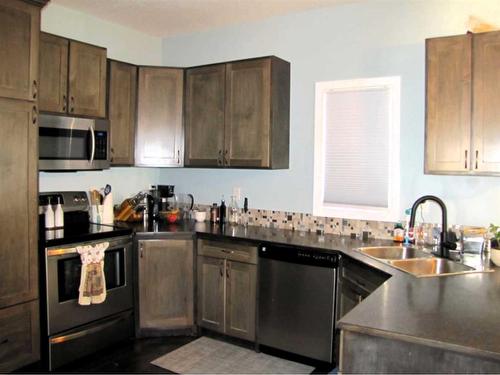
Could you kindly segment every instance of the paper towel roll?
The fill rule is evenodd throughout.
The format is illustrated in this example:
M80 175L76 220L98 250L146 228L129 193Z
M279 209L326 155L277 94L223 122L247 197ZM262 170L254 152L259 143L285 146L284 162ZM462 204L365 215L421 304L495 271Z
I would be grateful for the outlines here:
M114 223L114 219L113 202L112 193L109 193L109 194L105 196L103 204L102 220L102 224L112 224Z

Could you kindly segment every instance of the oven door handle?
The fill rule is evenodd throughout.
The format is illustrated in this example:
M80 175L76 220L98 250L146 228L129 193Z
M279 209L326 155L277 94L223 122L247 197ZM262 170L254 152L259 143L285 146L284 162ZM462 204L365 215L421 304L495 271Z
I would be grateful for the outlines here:
M89 126L89 130L91 134L91 153L89 163L92 164L94 160L95 154L95 134L93 126Z
M103 330L125 319L126 318L122 316L109 321L102 324L98 326L81 331L66 335L50 338L50 344L59 344L92 334Z

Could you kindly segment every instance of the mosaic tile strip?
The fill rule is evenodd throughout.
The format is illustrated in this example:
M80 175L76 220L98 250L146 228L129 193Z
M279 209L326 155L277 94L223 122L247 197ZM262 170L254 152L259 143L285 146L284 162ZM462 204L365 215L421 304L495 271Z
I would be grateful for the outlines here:
M361 237L366 236L370 238L385 239L392 239L393 235L393 231L395 223L389 222L358 220L338 218L320 217L305 213L300 213L284 211L279 211L259 209L249 209L248 214L248 225L259 226L269 228L277 228L298 231L322 233ZM210 212L210 205L195 204L195 209Z

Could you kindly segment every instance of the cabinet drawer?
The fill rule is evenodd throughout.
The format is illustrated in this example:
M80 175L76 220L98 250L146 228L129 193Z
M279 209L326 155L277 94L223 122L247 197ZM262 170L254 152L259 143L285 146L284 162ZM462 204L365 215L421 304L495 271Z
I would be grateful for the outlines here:
M6 308L0 310L0 373L8 372L39 360L40 356L39 349L39 336L38 301L31 302Z
M344 257L342 260L341 275L344 278L352 282L361 288L371 293L387 280L388 276L387 275L361 263L354 260L350 259Z
M198 240L198 254L200 255L231 260L237 261L245 263L257 264L257 247L250 245L241 243L207 240Z

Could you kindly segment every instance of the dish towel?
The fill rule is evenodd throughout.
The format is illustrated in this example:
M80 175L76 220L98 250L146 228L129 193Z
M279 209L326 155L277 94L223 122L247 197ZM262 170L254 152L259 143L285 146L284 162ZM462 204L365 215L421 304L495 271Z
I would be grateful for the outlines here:
M92 246L93 245L77 246L76 249L80 255L81 263L82 263L80 284L79 289L79 297L78 304L83 305L98 304L104 302L106 298L106 287L104 271L104 257L105 251L109 246L109 242L105 242Z

